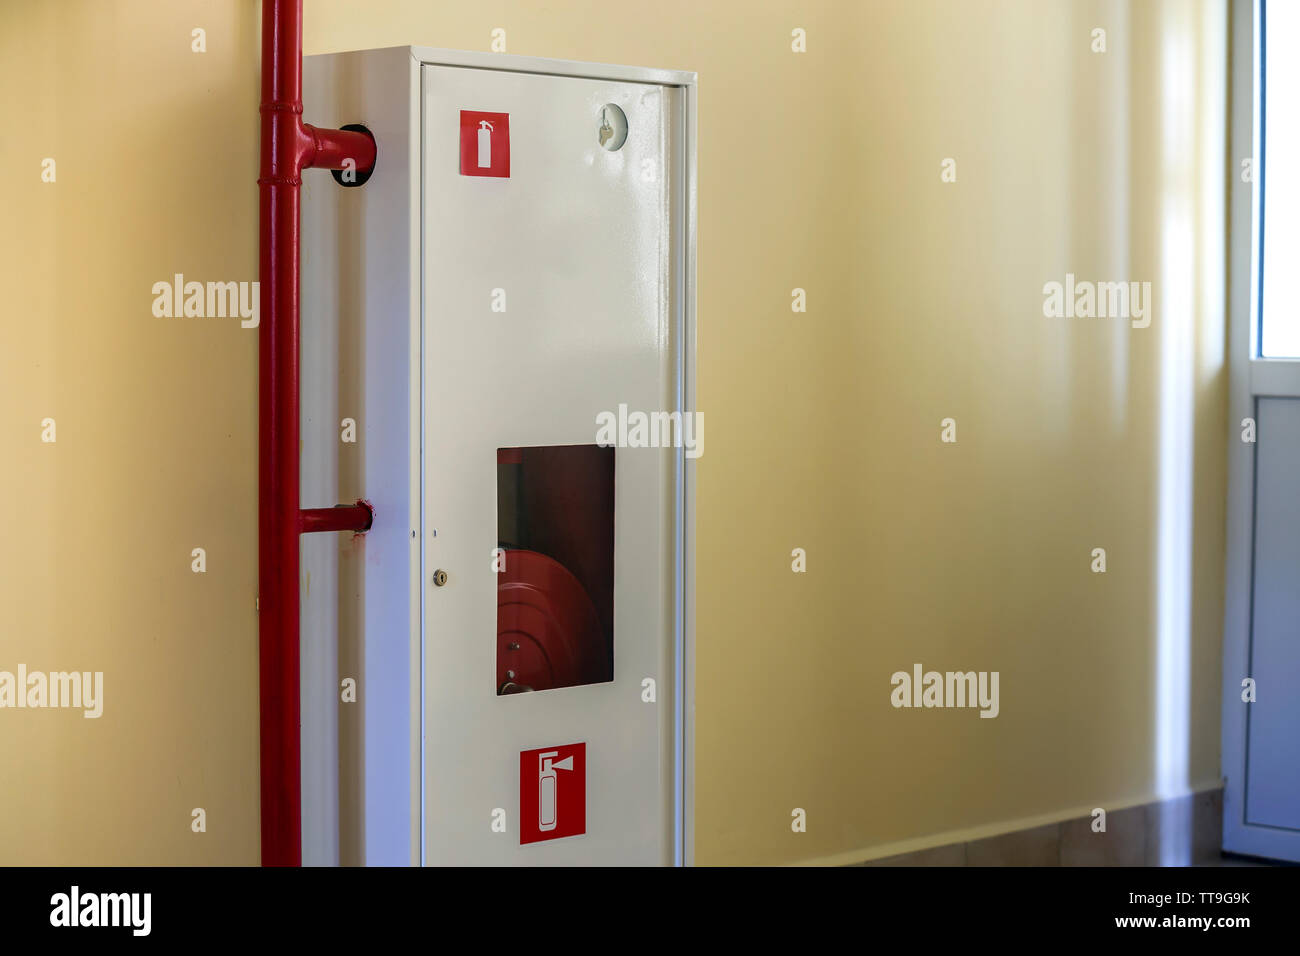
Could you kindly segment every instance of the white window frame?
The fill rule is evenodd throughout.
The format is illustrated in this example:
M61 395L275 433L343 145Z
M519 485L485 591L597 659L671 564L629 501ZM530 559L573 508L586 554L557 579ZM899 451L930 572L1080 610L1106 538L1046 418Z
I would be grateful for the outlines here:
M1242 854L1300 861L1300 831L1246 822L1246 780L1250 704L1242 702L1242 680L1251 675L1253 614L1256 445L1241 442L1242 419L1258 419L1258 399L1271 397L1300 398L1300 359L1260 357L1260 204L1266 181L1260 138L1262 122L1262 17L1266 16L1266 0L1232 0L1230 19L1230 176L1228 230L1229 304L1228 352L1229 360L1229 418L1227 532L1222 720L1222 770L1226 779L1223 812L1223 849ZM1242 159L1252 159L1252 182L1242 182Z

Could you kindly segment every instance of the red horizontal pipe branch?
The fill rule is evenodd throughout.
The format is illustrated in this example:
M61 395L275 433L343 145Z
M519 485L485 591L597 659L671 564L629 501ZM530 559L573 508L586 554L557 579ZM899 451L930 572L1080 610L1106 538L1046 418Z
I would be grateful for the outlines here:
M302 128L309 143L303 147L303 168L343 169L348 161L353 162L356 170L362 172L372 167L375 159L375 145L368 135L358 131L320 129L304 123Z
M340 505L330 508L320 508L302 509L300 513L301 533L351 531L361 533L370 529L373 521L373 511L367 502L360 501L353 505Z
M326 520L316 516L323 508L300 512L299 301L300 172L307 167L342 168L346 159L354 159L357 172L372 168L375 158L374 142L362 132L317 129L302 123L302 0L263 0L261 138L259 189L260 262L259 405L259 649L261 773L261 844L263 865L301 865L300 702L299 673L299 533L325 529ZM359 530L356 505L338 509L343 530Z

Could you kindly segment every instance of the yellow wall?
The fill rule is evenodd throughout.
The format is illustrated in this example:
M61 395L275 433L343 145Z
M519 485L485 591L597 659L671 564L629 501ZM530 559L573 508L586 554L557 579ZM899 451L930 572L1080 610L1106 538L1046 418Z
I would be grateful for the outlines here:
M1150 797L1217 780L1226 421L1223 357L1224 4L856 0L455 2L307 0L307 53L410 43L486 50L492 27L506 28L509 53L688 69L700 73L700 395L710 440L699 466L696 851L700 863L776 862L877 855L887 847ZM168 0L0 0L0 170L5 192L0 260L7 309L0 325L0 498L9 504L8 546L0 551L0 667L105 670L105 717L54 711L0 711L0 863L255 863L258 857L256 615L256 335L231 320L154 319L150 286L179 272L197 279L256 279L258 5ZM1001 671L1001 716L891 708L889 675L912 666ZM1044 318L1041 286L1070 272L1088 280L1151 280L1157 305L1150 329L1128 329L1121 320ZM1186 768L1158 776L1156 729L1171 722ZM1159 697L1156 674L1181 660L1189 675L1183 700ZM1089 572L1092 548L1107 548L1107 574ZM190 832L191 808L207 809L208 833ZM808 53L790 52L792 28L808 30ZM1107 53L1089 51L1092 28L1107 28ZM790 312L792 288L807 289L808 313ZM791 833L791 808L807 809L808 832ZM957 420L957 444L938 441L944 417ZM793 547L807 549L808 573L791 573ZM190 52L192 28L207 29L207 53ZM944 157L957 159L957 183L939 182ZM39 182L45 156L57 159L57 183ZM207 549L207 573L191 573L192 548ZM39 441L44 417L57 419L57 443Z

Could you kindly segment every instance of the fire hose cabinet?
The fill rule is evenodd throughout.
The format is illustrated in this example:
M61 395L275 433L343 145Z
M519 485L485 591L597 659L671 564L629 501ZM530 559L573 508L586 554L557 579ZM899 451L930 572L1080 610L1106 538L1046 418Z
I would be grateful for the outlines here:
M695 403L695 75L690 73L407 47L307 57L303 93L314 124L365 130L377 144L373 169L304 178L302 190L302 499L371 502L374 524L365 535L303 536L301 556L302 843L304 864L645 865L689 863L694 472L705 434Z

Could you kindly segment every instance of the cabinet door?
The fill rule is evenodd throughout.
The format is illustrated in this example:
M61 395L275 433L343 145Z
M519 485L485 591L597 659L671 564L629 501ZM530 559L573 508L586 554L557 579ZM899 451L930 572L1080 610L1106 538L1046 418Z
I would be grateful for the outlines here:
M680 373L673 259L673 188L680 92L674 87L533 73L427 65L422 70L423 255L424 795L425 861L430 864L659 864L675 860L675 698L679 448L601 446L600 415L675 411ZM534 616L512 637L504 618L508 604ZM502 595L510 582L521 588L518 602ZM645 680L654 681L654 702L646 701Z

